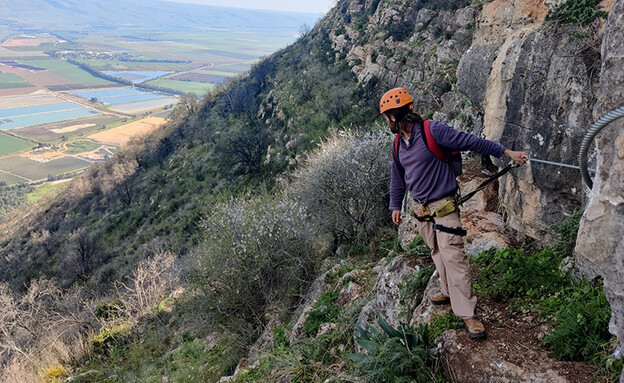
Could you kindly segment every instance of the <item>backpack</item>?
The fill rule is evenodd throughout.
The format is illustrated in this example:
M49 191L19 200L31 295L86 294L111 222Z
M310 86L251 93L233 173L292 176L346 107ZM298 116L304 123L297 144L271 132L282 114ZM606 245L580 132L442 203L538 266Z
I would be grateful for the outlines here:
M448 164L456 177L460 176L462 173L462 164L461 151L457 150L451 151L444 151L436 142L430 130L430 120L425 120L423 124L423 129L421 129L421 134L426 146L438 159ZM400 139L400 135L397 133L394 143L394 153L398 162L398 152Z

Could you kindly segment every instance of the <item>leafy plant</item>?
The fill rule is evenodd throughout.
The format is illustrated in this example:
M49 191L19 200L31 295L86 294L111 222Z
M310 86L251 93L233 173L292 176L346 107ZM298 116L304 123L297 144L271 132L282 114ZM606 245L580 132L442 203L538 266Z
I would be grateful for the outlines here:
M197 292L196 301L203 309L213 313L215 319L237 332L247 332L251 326L259 325L265 318L266 310L279 301L286 302L297 299L315 275L315 253L310 247L313 229L307 221L308 215L301 204L288 199L274 199L264 194L254 198L232 199L217 205L204 221L206 237L194 255L190 271L192 283Z
M338 297L338 293L330 290L322 295L307 316L303 328L303 332L308 336L315 335L322 324L331 322L337 318L340 313L339 309L334 305Z
M387 184L389 175L387 170L391 141L390 136L385 132L363 134L353 131L335 133L322 143L318 149L309 155L305 163L294 175L294 179L286 191L294 200L299 201L308 208L309 220L325 235L331 236L333 251L341 244L358 244L367 243L375 234L380 226L388 221L387 204Z
M606 18L608 13L599 9L600 0L569 0L552 10L548 16L548 19L564 24L579 24L585 26L589 24L599 17Z
M427 256L431 254L431 250L425 243L422 237L419 235L413 239L411 243L406 246L405 252L410 255Z
M64 379L69 375L69 371L65 366L61 365L55 365L57 366L50 367L46 369L43 369L43 378L44 382L49 383L59 383L66 380Z
M463 320L451 313L445 313L445 314L438 316L433 317L429 325L430 335L431 339L435 340L438 337L444 332L451 329L460 329L465 327Z
M421 268L417 275L410 274L403 279L399 285L400 301L402 308L400 315L401 318L408 318L422 299L423 293L427 286L428 282L435 270L435 268L430 266Z
M531 256L526 254L521 250L510 248L497 250L493 249L480 253L477 257L473 258L473 262L482 266L481 270L475 275L474 289L492 298L500 300L526 296L540 296L552 294L563 287L568 282L559 269L560 258L556 256L552 251L546 250L538 252Z
M428 327L424 325L420 325L418 333L412 328L402 325L395 329L383 317L379 316L376 322L380 329L372 326L367 330L357 325L355 327L359 335L355 341L367 351L368 355L362 354L351 354L346 357L359 363L357 372L369 382L431 382L433 375L430 368L431 351L429 347L430 339Z
M550 346L556 358L562 360L580 360L589 361L601 352L605 345L609 343L611 336L608 330L611 313L609 303L603 293L600 285L595 287L585 280L563 299L554 315L555 315L553 328L543 341L544 345Z
M129 341L132 334L132 330L130 326L124 323L109 328L102 328L98 334L92 339L91 343L93 348L93 352L97 355L106 355L112 351L116 347L123 346Z

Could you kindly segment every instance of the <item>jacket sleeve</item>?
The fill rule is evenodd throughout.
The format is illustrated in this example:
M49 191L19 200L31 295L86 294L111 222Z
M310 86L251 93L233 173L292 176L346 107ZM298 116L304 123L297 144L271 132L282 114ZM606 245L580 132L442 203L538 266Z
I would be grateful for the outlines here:
M492 155L498 158L502 156L505 150L505 147L495 142L488 140L463 132L456 130L442 122L436 121L432 121L430 125L431 132L435 140L438 144L450 149L465 151L473 151L482 155Z
M393 158L391 174L390 191L390 210L401 210L406 187L405 182L405 170L398 160L398 159L394 152L394 147L393 150Z

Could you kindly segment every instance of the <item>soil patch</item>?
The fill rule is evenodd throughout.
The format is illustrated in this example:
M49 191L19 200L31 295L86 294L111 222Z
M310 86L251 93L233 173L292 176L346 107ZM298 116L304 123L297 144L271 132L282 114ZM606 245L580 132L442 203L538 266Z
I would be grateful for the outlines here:
M166 119L157 117L149 117L144 119L124 125L102 132L94 134L87 137L102 143L120 146L124 146L133 137L139 135L144 135L150 133L165 123Z

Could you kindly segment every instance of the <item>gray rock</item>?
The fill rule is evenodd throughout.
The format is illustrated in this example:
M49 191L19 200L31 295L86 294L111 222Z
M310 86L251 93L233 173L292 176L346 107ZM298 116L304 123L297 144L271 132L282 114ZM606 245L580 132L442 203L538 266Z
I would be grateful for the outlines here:
M501 39L490 43L479 43L473 44L468 51L465 52L460 61L457 72L457 89L469 98L472 104L477 107L483 109L485 100L485 94L492 65L503 42Z
M420 324L429 324L433 317L440 316L451 312L451 304L443 305L432 305L428 298L434 294L440 292L440 280L438 272L436 270L431 277L424 292L422 301L412 314L410 322L410 326L416 327Z
M363 290L361 286L356 283L352 281L348 283L347 287L343 288L340 292L338 297L336 303L340 308L359 299L362 295Z
M292 342L301 337L303 328L307 315L323 293L327 290L327 285L325 282L325 277L330 273L334 273L344 264L341 262L320 276L313 282L304 299L303 303L299 305L293 316L293 326L291 331L287 332L287 337L290 342Z
M365 328L376 319L377 315L382 315L391 325L396 326L400 325L400 320L399 315L404 308L400 304L401 296L399 287L404 278L410 275L417 276L420 266L412 266L412 262L406 257L401 255L391 260L384 268L379 275L374 290L374 298L364 306L358 318L357 324Z
M596 138L596 145L598 149L598 173L595 179L581 223L575 250L579 267L588 275L600 274L604 281L604 291L610 303L613 314L611 330L617 337L620 344L617 351L621 355L624 347L624 280L622 276L624 269L624 118L620 118L601 131ZM624 95L624 1L616 1L609 15L605 30L602 48L602 64L599 89L593 115L596 120L608 112L623 105ZM624 373L620 381L624 383Z

